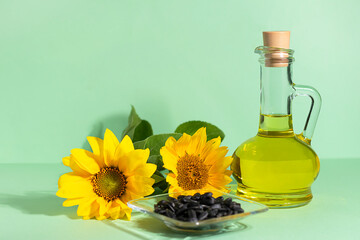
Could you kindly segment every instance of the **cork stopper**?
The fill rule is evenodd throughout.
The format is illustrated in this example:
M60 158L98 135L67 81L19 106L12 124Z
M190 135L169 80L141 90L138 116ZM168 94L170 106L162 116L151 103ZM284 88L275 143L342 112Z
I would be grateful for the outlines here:
M263 34L263 38L264 46L270 47L281 48L289 49L290 47L290 31L264 31Z
M268 47L279 48L289 49L290 47L290 31L264 31L263 34L263 38L264 46ZM278 51L273 53L265 54L265 66L268 67L287 67L288 65L288 59L287 59L289 56L287 52Z

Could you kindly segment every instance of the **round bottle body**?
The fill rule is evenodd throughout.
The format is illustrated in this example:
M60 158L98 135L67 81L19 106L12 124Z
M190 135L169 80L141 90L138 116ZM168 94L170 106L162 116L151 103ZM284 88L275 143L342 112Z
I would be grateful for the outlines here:
M248 140L239 146L233 155L234 159L231 168L233 175L238 183L237 193L241 196L263 203L273 208L295 207L307 204L312 199L311 186L318 174L320 165L318 157L311 147L294 136L275 137L267 136L262 136L258 135Z

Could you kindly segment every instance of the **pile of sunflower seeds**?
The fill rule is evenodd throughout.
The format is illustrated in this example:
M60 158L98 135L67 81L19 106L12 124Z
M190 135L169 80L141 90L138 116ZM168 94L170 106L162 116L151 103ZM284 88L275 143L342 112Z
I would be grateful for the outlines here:
M241 207L240 203L233 202L231 197L225 199L221 196L216 198L213 197L211 192L208 192L202 195L199 193L194 194L193 196L189 195L181 195L177 197L177 199L168 196L168 200L162 200L154 205L154 211L159 214L182 221L195 222L212 218L216 218L241 213L245 212Z

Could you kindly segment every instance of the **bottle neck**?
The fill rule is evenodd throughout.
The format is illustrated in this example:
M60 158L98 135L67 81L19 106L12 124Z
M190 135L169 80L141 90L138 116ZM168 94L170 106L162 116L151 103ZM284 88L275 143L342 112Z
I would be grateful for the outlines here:
M292 94L294 93L292 78L292 63L289 63L288 66L282 67L267 67L262 62L260 70L260 112L259 135L271 135L275 136L294 135L293 130L291 111Z

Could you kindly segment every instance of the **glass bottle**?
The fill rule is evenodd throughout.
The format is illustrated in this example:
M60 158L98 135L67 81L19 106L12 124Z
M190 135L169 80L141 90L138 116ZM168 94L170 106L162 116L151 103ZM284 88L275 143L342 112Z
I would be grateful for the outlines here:
M279 32L264 32L264 45L256 48L254 52L260 54L260 116L259 129L257 135L241 144L234 153L231 167L234 177L238 183L237 194L243 197L251 199L265 204L272 208L296 207L304 205L310 202L312 198L311 185L318 175L320 165L318 157L310 145L320 109L321 103L321 98L318 92L312 87L294 84L292 80L292 65L294 61L293 55L294 51L289 48L290 32L286 31ZM305 96L311 98L311 105L304 129L301 134L294 134L292 119L292 100L298 96Z

